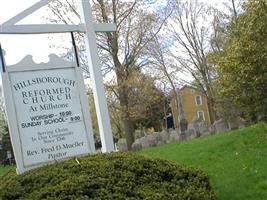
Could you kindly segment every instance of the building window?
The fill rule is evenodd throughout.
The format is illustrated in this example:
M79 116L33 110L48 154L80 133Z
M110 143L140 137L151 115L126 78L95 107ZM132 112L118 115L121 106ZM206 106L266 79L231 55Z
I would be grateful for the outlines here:
M201 96L196 96L195 99L196 105L202 105L202 100Z
M202 121L206 121L205 120L204 112L203 111L199 111L198 110L197 115L198 120Z

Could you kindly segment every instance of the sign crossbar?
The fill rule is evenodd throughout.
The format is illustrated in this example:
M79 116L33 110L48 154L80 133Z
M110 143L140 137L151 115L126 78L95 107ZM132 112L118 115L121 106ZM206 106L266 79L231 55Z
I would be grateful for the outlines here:
M86 29L84 24L75 25L63 24L42 24L22 25L6 25L2 24L0 28L0 34L38 34L57 33L78 32L86 33ZM106 23L100 24L95 23L93 24L95 32L112 32L116 31L116 25L114 24L104 24Z

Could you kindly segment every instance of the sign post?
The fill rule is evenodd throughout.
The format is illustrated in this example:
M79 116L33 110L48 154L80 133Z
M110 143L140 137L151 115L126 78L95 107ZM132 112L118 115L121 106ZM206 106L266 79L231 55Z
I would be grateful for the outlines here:
M93 81L92 83L93 87L93 91L97 116L98 116L98 122L103 152L107 152L114 151L114 145L109 117L107 104L105 95L104 84L103 84L101 71L99 59L97 52L97 48L95 32L92 20L92 16L91 7L88 1L80 1L80 8L82 23L84 23L86 36L85 37L86 53L89 67L90 75Z

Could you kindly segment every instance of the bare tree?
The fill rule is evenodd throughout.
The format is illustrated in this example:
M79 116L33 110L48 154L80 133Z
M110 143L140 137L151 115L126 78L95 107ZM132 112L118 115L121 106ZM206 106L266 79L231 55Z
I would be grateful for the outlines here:
M175 104L179 114L178 119L180 132L183 134L187 129L187 123L188 125L183 107L181 96L181 93L179 89L179 84L180 80L178 77L178 73L181 72L183 73L183 70L178 64L170 55L170 53L171 55L169 42L164 38L158 36L156 37L155 37L154 41L150 46L147 53L151 56L151 64L153 68L153 71L157 70L163 77L158 77L159 80L165 79L162 81L166 82L165 81L171 86L171 90L173 95L175 99Z
M243 12L242 5L245 1L246 0L227 0L222 4L225 6L227 13L224 13L234 18L236 18L239 14Z
M235 4L235 0L231 0L232 4L233 11L234 15L234 17L237 17L237 12Z
M107 23L115 23L117 26L117 31L112 33L101 33L97 34L97 42L99 47L99 51L103 66L107 66L107 70L112 70L116 75L116 83L118 87L114 91L119 100L122 116L121 116L127 141L128 149L131 149L131 146L134 141L134 125L130 115L129 93L131 88L128 83L131 75L132 68L140 68L147 64L149 60L144 56L144 51L149 43L153 41L154 37L158 34L169 15L165 8L155 11L155 4L151 4L150 0L131 0L127 1L117 0L93 0L93 11L96 21ZM79 16L73 0L66 0L63 4L60 0L56 0L50 6L51 9L56 16L55 20L59 20L65 23L72 23L74 20L67 17L73 15L79 18ZM67 16L67 12L72 14Z
M173 36L174 42L174 46L175 50L172 55L184 70L192 75L201 89L205 93L212 121L216 119L215 103L214 94L212 83L214 76L214 69L212 65L207 61L207 56L211 48L210 43L211 34L210 23L208 15L210 10L203 4L199 3L196 1L190 1L182 2L178 1L173 1L173 7L175 8L170 25L172 27L170 30Z

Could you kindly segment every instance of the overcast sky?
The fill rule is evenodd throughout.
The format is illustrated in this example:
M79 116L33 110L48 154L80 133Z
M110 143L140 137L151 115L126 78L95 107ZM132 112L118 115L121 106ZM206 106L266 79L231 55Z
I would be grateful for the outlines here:
M0 35L0 40L2 47L6 52L5 58L7 65L15 64L28 54L33 55L34 62L48 62L48 54L54 53L58 54L60 51L52 47L52 42L49 37L53 37L53 42L59 43L62 42L62 35L64 35L63 38L67 38L66 47L70 47L68 40L70 38L68 34L53 34L48 37L48 35L49 34L43 34L39 35ZM0 0L0 24L1 24L25 9L29 7L39 0ZM46 6L37 11L17 24L40 24L45 23L44 16L47 16L48 12Z
M34 62L48 62L48 54L53 53L59 54L60 53L58 49L51 47L52 43L61 43L59 44L65 43L64 46L70 49L69 34L64 34L62 41L62 34L52 34L53 40L49 39L47 33L42 35L0 35L0 41L3 48L6 52L5 58L7 65L15 64L21 60L25 55L29 54L33 55ZM4 22L40 0L0 0L0 25ZM43 8L23 20L18 24L38 24L45 23L44 16L50 15L46 7ZM199 0L206 3L210 3L214 5L220 6L224 0ZM57 45L55 46L61 46Z

